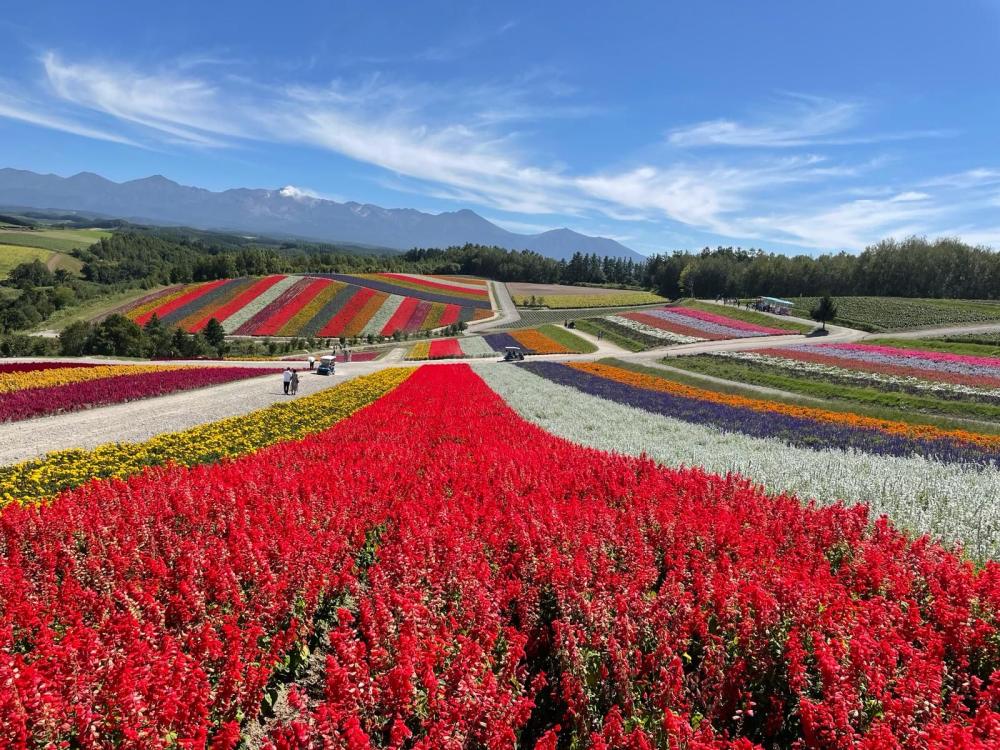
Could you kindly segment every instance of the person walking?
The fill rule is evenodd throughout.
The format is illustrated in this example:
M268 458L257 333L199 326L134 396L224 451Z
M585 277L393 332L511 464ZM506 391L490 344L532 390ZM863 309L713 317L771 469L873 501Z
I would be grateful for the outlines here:
M315 362L315 358L311 355L307 359L308 363L309 369L311 372L314 368Z
M290 367L286 367L283 373L283 384L284 394L287 395L289 394L290 385L292 378L293 373Z
M291 377L289 385L291 395L297 395L297 392L299 384L299 377L298 373L293 371Z

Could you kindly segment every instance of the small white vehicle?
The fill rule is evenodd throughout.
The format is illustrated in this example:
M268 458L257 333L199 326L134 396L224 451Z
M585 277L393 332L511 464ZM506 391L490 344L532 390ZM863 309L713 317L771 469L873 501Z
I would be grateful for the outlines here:
M335 374L336 357L332 355L325 355L320 358L319 366L316 372L319 375L327 375L327 376Z

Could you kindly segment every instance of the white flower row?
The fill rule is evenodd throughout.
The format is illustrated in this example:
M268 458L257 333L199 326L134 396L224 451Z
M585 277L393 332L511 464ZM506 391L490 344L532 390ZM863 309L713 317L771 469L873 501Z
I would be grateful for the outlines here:
M959 464L947 464L923 458L876 456L851 450L814 450L790 446L777 440L753 437L674 419L604 400L544 379L521 368L505 368L476 365L476 370L484 380L522 416L555 434L578 443L630 455L645 454L668 466L700 466L713 473L738 472L774 492L787 492L823 503L845 502L868 504L874 518L885 513L901 528L918 533L927 533L946 542L963 542L970 554L978 558L1000 558L1000 470Z
M404 296L392 294L385 300L365 326L361 329L361 335L380 335L382 330L406 298Z
M222 322L223 327L226 333L232 333L271 303L290 287L303 279L299 276L286 276L274 284L243 307L236 311Z
M489 357L496 356L497 352L480 336L459 337L459 343L463 353L467 357Z
M644 323L627 318L615 315L611 315L606 317L606 319L616 324L624 326L643 334L669 342L679 344L694 343L706 340L706 339L683 335L654 327Z
M762 364L770 368L785 370L792 373L801 372L810 372L853 381L861 385L876 383L905 386L932 394L960 394L985 397L1000 400L1000 389L984 388L926 380L918 377L869 372L831 365L751 352L722 352L709 355L710 356Z

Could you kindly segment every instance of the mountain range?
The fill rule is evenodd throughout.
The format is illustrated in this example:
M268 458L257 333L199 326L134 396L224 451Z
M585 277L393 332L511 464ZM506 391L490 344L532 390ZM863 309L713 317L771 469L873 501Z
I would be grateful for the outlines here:
M507 231L469 209L433 214L411 209L389 209L370 204L344 203L312 196L290 186L275 190L239 188L218 192L179 184L160 175L118 183L87 171L69 177L5 168L0 169L0 205L40 209L89 211L135 222L185 226L202 229L284 236L330 242L343 242L402 250L418 247L445 247L470 243L498 246L513 250L529 249L555 259L568 259L576 252L642 260L642 256L612 239L585 235L565 228L528 235Z

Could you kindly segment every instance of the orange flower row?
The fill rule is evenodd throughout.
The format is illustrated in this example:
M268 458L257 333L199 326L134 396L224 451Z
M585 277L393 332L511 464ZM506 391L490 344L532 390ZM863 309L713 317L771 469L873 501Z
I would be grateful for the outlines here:
M803 406L726 394L684 385L664 379L600 363L573 362L569 366L597 376L636 387L732 406L850 426L875 429L892 434L913 438L928 439L951 439L989 448L1000 448L1000 436L975 433L958 429L944 429L928 425L921 425Z
M567 353L571 350L561 344L536 330L529 329L512 331L511 334L525 349L535 352L537 354L558 354Z

